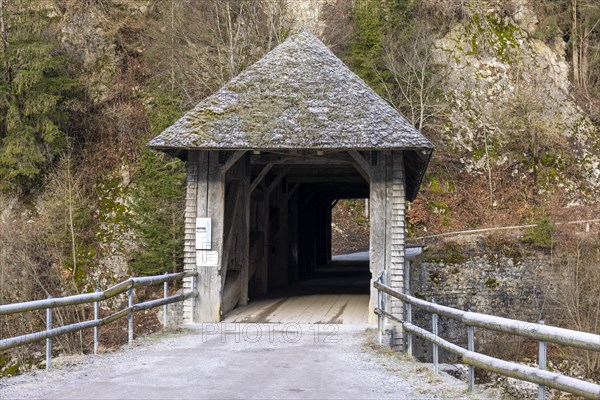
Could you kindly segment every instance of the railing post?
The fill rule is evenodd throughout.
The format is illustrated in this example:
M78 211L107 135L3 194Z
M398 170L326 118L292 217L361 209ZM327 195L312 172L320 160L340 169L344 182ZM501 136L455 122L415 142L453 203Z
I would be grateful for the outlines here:
M167 314L167 306L166 303L163 307L163 330L167 330L168 317ZM168 281L165 281L164 284L164 298L167 298L168 296ZM167 272L165 272L165 275L167 275Z
M52 338L46 338L46 370L50 370L52 363ZM51 331L53 323L52 322L53 311L50 307L46 309L46 332ZM52 296L48 296L48 300L52 298Z
M388 312L388 301L389 301L387 293L383 292L382 293L382 309L387 312ZM381 277L381 283L384 285L388 285L386 273L386 271L383 271ZM383 318L383 323L385 328L386 319L385 315Z
M410 268L411 264L408 260L405 262L404 281L404 294L410 295ZM411 356L413 355L412 340L412 334L405 331L406 337L406 350L408 355ZM406 311L406 316L405 321L412 324L412 305L409 303L405 303Z
M474 347L474 327L472 326L468 326L468 350L473 352L475 351ZM474 366L470 365L468 367L468 389L471 393L474 389Z
M387 293L379 291L381 292L381 309L386 312L389 312L388 301L389 301ZM388 285L386 273L385 269L381 275L381 283L384 285ZM387 323L387 319L384 315L382 318L382 335L385 335L385 328ZM389 339L388 341L388 345L390 345Z
M432 351L434 371L437 374L439 370L438 361L439 351L438 346L436 343L438 335L438 316L436 313L432 313L432 332L435 337L436 337L436 341L432 342ZM436 304L434 300L432 300L432 304Z
M191 300L191 322L193 323L195 319L195 312L197 297L192 297ZM195 291L197 286L197 275L193 275L192 278L192 291Z
M98 352L99 342L99 331L100 327L95 325L94 330L94 352L95 356ZM99 301L95 301L97 302L94 302L94 321L98 321L100 317L100 306ZM97 288L94 292L98 293L101 291Z
M547 360L546 361L547 349L547 345L546 341L539 341L539 357L538 364L540 370L546 370L546 366ZM539 385L538 392L538 400L545 400L546 394L546 387L543 385ZM539 325L544 325L544 321L539 321Z
M378 316L378 341L381 346L383 343L383 317L380 313ZM382 311L383 309L383 297L382 293L378 288L377 290L377 307L379 307ZM381 278L377 280L381 282Z
M411 333L407 333L407 351L408 355L412 356L413 354L413 336ZM406 311L407 313L406 320L408 323L412 323L412 304L408 303L406 303Z
M128 343L132 343L133 342L134 332L134 327L133 320L134 312L133 308L134 302L134 290L133 286L129 289L128 293L129 299L128 304L129 308L128 319Z

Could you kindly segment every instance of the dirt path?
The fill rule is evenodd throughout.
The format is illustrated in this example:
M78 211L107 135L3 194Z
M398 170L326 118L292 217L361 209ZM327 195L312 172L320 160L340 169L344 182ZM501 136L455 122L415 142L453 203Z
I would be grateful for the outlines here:
M56 368L49 372L42 371L0 380L0 399L5 400L18 398L79 399L157 399L172 398L193 399L268 398L301 399L434 399L479 398L466 396L466 385L446 375L435 376L428 365L410 361L404 361L391 354L377 352L365 344L368 338L363 325L235 324L199 324L192 330L181 334L155 335L139 340L133 346L111 354L81 357L73 366L59 358L55 360Z

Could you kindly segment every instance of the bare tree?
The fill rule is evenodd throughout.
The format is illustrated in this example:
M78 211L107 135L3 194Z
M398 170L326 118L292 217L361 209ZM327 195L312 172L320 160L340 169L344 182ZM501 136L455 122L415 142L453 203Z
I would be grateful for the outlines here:
M421 130L434 123L436 117L441 116L445 109L445 103L439 102L441 73L434 64L432 53L434 34L426 25L418 27L414 35L408 40L400 40L392 35L388 37L384 45L384 65L390 73L390 81L385 75L380 75L389 102L402 111L417 128Z
M149 30L154 40L154 47L150 50L158 55L154 65L156 76L161 76L161 70L169 74L172 91L184 94L186 105L192 105L221 86L286 38L293 24L293 17L286 1L282 0L264 2L259 0L219 0L182 2L173 0L167 9L157 5L159 17L154 27ZM161 57L162 54L170 54L167 58Z
M555 317L561 323L573 329L596 334L600 333L600 270L597 265L600 261L600 250L597 239L597 233L587 233L577 232L574 227L569 229L563 228L557 235L557 242L553 251L553 274L547 276L549 287L558 288L556 296L551 296L550 300L555 312ZM570 354L581 361L587 372L590 376L600 372L600 354L594 352L570 350Z
M8 42L8 37L7 30L4 19L4 11L5 9L4 0L0 0L0 40L2 43L2 53L4 60L4 77L6 82L11 82L11 76L9 60L7 52Z
M597 93L590 93L590 86L594 84L600 86L600 74L597 72L600 65L600 47L597 42L600 38L600 6L597 1L579 0L571 0L571 32L573 77L574 84L580 89L587 102L587 106L589 110L593 109L594 98L600 94L600 87L596 88Z

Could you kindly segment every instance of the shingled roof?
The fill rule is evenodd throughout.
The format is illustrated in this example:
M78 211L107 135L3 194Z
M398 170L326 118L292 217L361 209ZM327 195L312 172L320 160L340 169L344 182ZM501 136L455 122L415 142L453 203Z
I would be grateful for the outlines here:
M318 39L305 29L289 38L195 107L149 143L150 148L164 151L201 149L208 150L330 149L334 150L378 150L395 149L414 150L406 159L417 165L411 165L417 190L433 147L431 142L356 75Z

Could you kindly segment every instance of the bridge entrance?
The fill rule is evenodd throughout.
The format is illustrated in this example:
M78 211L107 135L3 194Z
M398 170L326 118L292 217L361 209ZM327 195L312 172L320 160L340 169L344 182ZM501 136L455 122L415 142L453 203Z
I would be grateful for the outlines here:
M184 269L198 271L198 298L184 303L184 320L188 322L218 322L237 306L248 306L248 300L272 295L286 286L291 293L328 272L318 270L331 260L331 208L334 200L344 198L370 198L370 232L368 276L371 281L386 273L386 283L402 291L404 262L405 202L415 199L434 146L392 107L351 71L319 39L303 29L290 37L211 96L204 100L148 144L152 147L188 161L185 221ZM394 315L402 316L402 304L392 299L389 309ZM377 293L372 287L368 295L370 308L376 305ZM332 273L330 282L345 282L342 278ZM186 290L192 289L192 279L183 283ZM399 344L402 339L400 334L393 339Z
M312 276L293 282L288 286L271 289L267 295L251 298L247 306L239 307L233 310L225 316L224 322L263 323L334 324L363 324L368 322L369 304L369 292L370 276L367 252L362 252L340 256L334 256L333 260L318 268Z
M277 154L264 152L259 155L251 155L252 176L259 178L264 170L270 170L261 182L256 182L250 200L250 274L248 284L249 305L243 309L229 312L238 298L225 299L223 311L227 320L251 322L285 322L316 323L367 322L370 275L368 252L360 259L332 258L333 233L332 228L332 211L338 200L346 198L369 197L369 184L352 164L352 157L343 153L314 154L300 153Z

